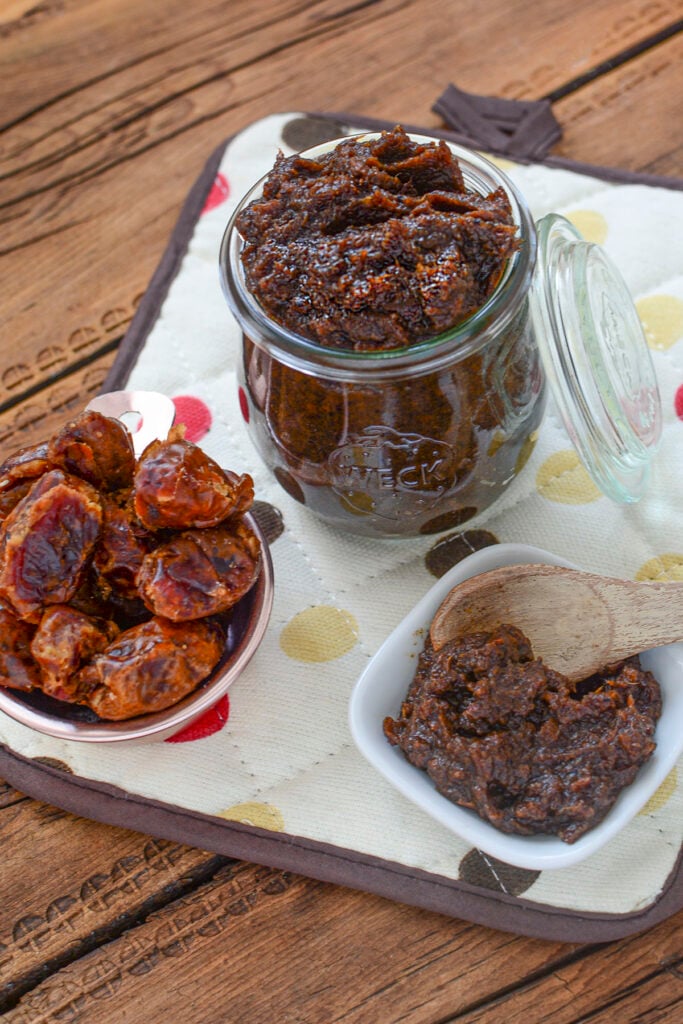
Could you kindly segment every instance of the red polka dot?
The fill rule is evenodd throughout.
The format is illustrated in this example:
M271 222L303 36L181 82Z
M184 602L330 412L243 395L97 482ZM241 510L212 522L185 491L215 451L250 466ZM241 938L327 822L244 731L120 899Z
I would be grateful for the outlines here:
M228 197L230 193L229 183L222 173L218 173L207 197L203 208L201 212L203 214L222 204Z
M239 386L238 391L238 395L240 410L245 421L248 425L250 417L248 400L245 392L243 388Z
M208 433L212 423L212 415L206 404L201 400L192 396L177 396L172 399L176 409L176 422L184 424L186 428L185 438L195 444Z
M166 739L165 742L174 743L192 741L205 738L221 730L227 722L229 717L229 701L227 693L210 709L189 725L174 735Z
M674 401L674 406L677 417L683 420L683 384L678 387L678 388L675 394Z

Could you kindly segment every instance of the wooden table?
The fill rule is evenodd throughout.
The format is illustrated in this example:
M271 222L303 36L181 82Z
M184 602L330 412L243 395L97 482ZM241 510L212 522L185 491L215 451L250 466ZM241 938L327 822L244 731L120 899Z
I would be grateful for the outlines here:
M278 110L342 110L429 126L440 124L430 105L450 80L471 92L527 99L550 96L565 135L553 152L581 160L668 175L683 175L680 109L683 30L681 0L514 0L476 5L466 0L226 0L45 0L1 0L0 7L1 97L2 330L0 337L0 446L3 454L44 436L98 389L166 243L184 196L216 144L255 118ZM520 938L281 872L84 820L24 796L7 785L0 792L0 952L2 999L8 1022L180 1020L185 1024L332 1024L534 1021L681 1021L683 1014L682 914L637 937L594 947Z

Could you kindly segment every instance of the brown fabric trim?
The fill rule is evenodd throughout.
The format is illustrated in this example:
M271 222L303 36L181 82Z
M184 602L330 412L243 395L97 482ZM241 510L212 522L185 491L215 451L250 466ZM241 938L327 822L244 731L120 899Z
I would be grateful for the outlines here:
M540 904L334 846L286 834L274 833L131 795L113 786L66 774L18 754L0 744L0 773L21 792L85 817L213 851L376 894L388 898L497 929L555 941L590 943L611 941L642 931L671 916L683 907L683 850L657 899L644 910L622 915L571 911ZM169 243L125 337L102 390L124 388L180 266L229 139L214 151L187 197ZM597 167L551 157L539 162L549 166L560 166L609 181L636 182L683 190L683 181ZM349 114L318 113L309 115L361 129L380 130L391 126L388 122ZM481 141L454 131L405 125L407 130L435 135L471 146L482 146Z
M87 818L233 857L291 871L326 882L366 891L410 905L502 930L555 941L589 943L611 941L649 928L676 912L683 903L683 872L679 872L680 862L658 900L644 911L623 915L572 912L491 891L336 846L229 821L130 794L110 784L90 781L35 762L0 745L0 774L19 791Z

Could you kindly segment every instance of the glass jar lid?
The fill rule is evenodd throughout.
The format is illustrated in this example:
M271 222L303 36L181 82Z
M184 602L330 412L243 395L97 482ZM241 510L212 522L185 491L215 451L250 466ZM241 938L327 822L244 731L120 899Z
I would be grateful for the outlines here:
M531 305L535 321L538 344L554 398L567 431L588 472L605 495L622 504L636 501L642 496L648 480L650 463L661 437L661 403L655 372L640 321L627 286L618 270L601 247L586 241L566 218L552 213L538 221L539 254Z

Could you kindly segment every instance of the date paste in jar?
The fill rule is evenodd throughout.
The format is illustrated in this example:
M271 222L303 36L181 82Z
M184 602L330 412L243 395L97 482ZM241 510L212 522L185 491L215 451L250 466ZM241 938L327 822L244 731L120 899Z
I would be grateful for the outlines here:
M518 241L507 195L501 187L485 196L467 189L458 163L445 143L414 143L398 126L373 142L349 140L315 159L280 156L265 183L262 197L243 211L236 224L245 241L242 255L249 287L264 309L282 325L324 346L365 351L405 347L450 329L481 307L495 287L507 258L515 251Z
M241 320L245 335L241 372L242 406L252 439L279 481L291 495L334 525L375 536L397 536L436 532L464 522L490 504L521 468L530 452L543 409L543 378L528 311L527 293L535 249L494 166L457 160L446 143L412 138L398 127L377 136L343 140L323 155L279 157L257 197L244 203L233 221L241 243L228 270L228 295L239 318L249 304L240 298L246 288L252 312Z

